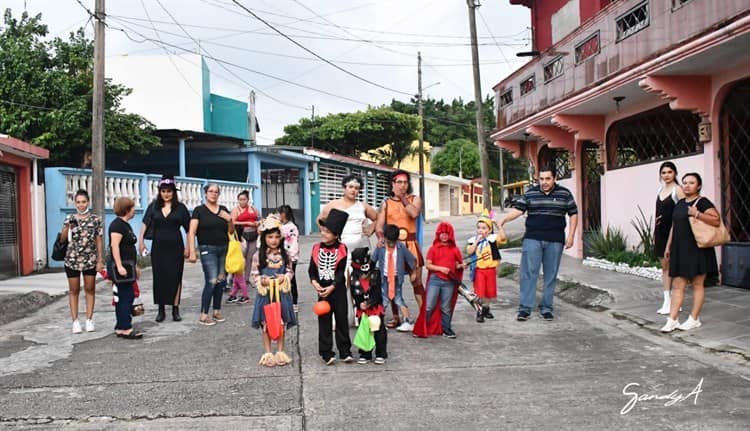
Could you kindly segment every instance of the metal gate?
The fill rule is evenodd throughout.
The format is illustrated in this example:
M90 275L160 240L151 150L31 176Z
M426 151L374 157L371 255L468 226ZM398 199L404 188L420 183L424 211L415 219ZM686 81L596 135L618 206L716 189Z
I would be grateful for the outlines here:
M722 200L723 218L730 232L731 242L722 248L722 280L723 284L739 287L750 288L750 180L747 175L750 170L750 80L743 80L732 89L723 105L721 115L721 138L720 157L722 180Z
M300 176L299 168L288 168L284 169L261 169L262 193L262 204L255 207L261 207L263 214L268 214L277 212L278 207L282 205L288 205L292 208L295 219L298 226L304 226L305 217L301 191L302 187Z
M589 238L592 233L601 230L601 185L602 167L597 157L599 146L591 142L584 142L581 150L582 162L581 182L582 186L582 221L584 248L584 256L589 256Z
M19 261L18 242L17 199L18 195L15 170L5 166L0 166L0 279L10 278L18 276Z

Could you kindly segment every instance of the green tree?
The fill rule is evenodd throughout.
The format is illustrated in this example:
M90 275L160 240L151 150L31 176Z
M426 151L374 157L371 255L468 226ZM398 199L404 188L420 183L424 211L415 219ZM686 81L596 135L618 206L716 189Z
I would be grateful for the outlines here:
M451 175L458 176L460 171L463 178L473 178L480 175L480 169L478 147L473 141L461 138L452 140L446 143L443 147L441 151L434 155L431 162L433 174L442 175Z
M93 87L93 44L80 29L70 34L66 41L58 37L47 41L48 27L41 22L41 14L31 17L25 11L18 20L13 18L10 8L4 11L4 25L0 30L0 131L50 150L50 164L80 166L84 155L91 147L92 99ZM105 88L105 144L107 150L144 154L159 144L159 138L153 135L154 125L138 115L125 113L121 107L122 98L131 92L127 88L107 81Z
M418 136L419 120L417 116L397 112L387 107L379 107L351 113L338 113L312 119L303 118L296 124L284 126L285 135L275 141L276 145L303 146L309 146L345 155L356 157L363 153L388 145L391 149L390 153L384 153L392 157L400 157L404 154L408 155L409 144Z

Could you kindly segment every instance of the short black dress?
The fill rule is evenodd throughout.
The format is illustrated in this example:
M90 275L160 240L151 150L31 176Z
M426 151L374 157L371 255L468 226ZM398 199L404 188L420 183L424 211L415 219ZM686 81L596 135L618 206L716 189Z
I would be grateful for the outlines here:
M682 198L676 205L673 212L673 228L669 272L670 277L682 277L691 279L699 275L712 275L718 273L718 267L714 248L698 248L689 222L688 211L689 206L696 205L699 211L704 212L711 208L715 208L712 202L705 198L701 198L690 202Z
M666 246L672 225L672 221L673 211L675 207L675 193L676 189L674 189L672 193L662 200L660 197L660 193L657 193L655 216L656 220L654 235L654 255L658 258L663 258Z

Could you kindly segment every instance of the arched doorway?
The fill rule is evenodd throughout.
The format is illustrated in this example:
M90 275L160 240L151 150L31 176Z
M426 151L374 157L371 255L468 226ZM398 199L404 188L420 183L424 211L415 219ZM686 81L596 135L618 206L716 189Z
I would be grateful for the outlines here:
M750 170L750 78L737 83L729 92L722 106L720 117L721 139L719 153L722 181L722 200L723 218L730 232L731 242L722 248L722 280L723 284L750 289L750 179L747 174Z

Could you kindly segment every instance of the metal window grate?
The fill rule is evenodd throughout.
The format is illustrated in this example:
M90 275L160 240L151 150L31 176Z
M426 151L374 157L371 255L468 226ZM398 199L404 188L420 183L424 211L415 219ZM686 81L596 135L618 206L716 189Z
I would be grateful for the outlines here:
M618 42L636 33L649 26L649 12L648 1L645 1L616 19L617 42Z
M588 59L594 56L600 52L600 34L598 30L580 43L575 47L575 61L577 65Z
M564 69L563 57L559 56L554 59L545 65L543 69L544 81L546 83L559 76L563 75Z
M557 180L571 178L572 173L569 167L569 160L570 156L567 150L559 148L551 148L546 145L539 151L539 163L540 167L544 167L551 166L555 168L556 178Z
M721 117L722 137L721 161L723 210L725 221L729 230L732 241L741 242L750 242L750 179L747 174L750 170L750 79L733 89L723 105Z
M535 75L532 75L520 82L520 92L521 96L522 96L529 93L535 89Z
M607 134L608 153L610 157L608 161L609 170L635 165L644 162L650 162L699 152L698 125L700 121L700 116L687 111L672 111L667 104L659 107L616 122L610 128Z
M504 107L512 104L513 102L513 98L512 89L507 89L504 93L500 94L499 98L500 102L500 107Z

